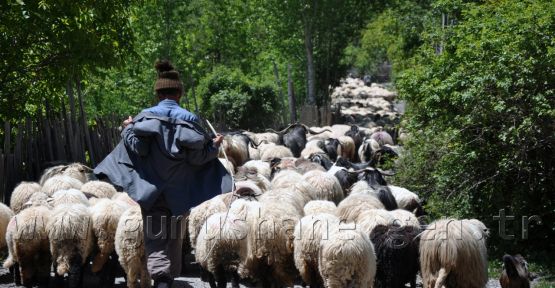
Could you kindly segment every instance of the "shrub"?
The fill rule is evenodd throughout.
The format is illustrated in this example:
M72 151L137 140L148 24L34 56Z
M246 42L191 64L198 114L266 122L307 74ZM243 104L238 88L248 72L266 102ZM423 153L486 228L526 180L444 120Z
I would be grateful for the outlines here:
M555 37L555 7L551 1L522 1L503 0L464 4L458 24L444 32L443 53L437 54L430 42L424 44L415 59L418 65L405 71L396 82L399 94L408 101L406 119L412 138L407 144L408 153L399 163L397 181L418 191L426 191L429 195L429 207L438 215L482 218L492 230L492 241L498 252L508 248L553 249L555 232L552 224L554 220L555 163L555 50L553 45ZM493 219L500 209L507 209L507 215L515 215L516 219L508 228L507 232L516 236L514 241L502 240L497 234L498 222ZM530 227L529 239L521 240L520 216L540 215L544 225ZM428 31L431 37L440 38L434 31Z

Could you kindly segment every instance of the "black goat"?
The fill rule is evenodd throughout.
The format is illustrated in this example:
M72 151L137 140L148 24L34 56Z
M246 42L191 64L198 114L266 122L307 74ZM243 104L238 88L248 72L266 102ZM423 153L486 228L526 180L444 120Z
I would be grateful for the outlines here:
M278 134L278 144L283 145L289 148L295 157L300 157L300 153L305 147L307 141L306 136L307 133L314 134L318 134L322 133L326 131L332 131L325 129L319 132L315 132L305 125L299 123L295 123L290 125L286 128L280 131L276 131L271 129L267 129L268 132L272 132Z
M372 189L373 189L378 193L378 197L387 210L393 210L398 209L397 203L393 195L390 190L387 186L387 183L381 174L386 172L381 172L380 170L373 168L367 168L360 172L357 179L366 181Z

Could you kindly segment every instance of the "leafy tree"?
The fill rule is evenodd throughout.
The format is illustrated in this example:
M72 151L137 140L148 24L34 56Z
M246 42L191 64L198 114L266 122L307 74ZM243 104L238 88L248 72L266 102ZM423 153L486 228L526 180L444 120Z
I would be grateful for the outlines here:
M407 147L408 153L399 163L397 180L406 186L429 195L429 208L435 216L442 216L479 217L490 227L498 227L492 216L498 214L499 209L508 209L507 214L522 216L540 215L545 225L532 227L528 240L518 239L512 242L503 241L498 237L492 237L492 242L498 246L494 253L515 244L534 249L551 246L555 232L549 223L554 221L555 165L555 51L553 47L555 36L555 6L552 1L517 1L504 0L481 3L467 3L459 7L461 12L457 25L447 29L426 30L426 41L415 59L417 65L406 70L397 81L398 92L407 102L406 125L412 135ZM443 52L438 54L433 45L438 38L443 40Z
M24 115L31 115L43 106L44 102L50 102L53 108L60 107L64 89L68 80L74 81L95 67L109 67L115 65L127 51L130 36L127 24L127 11L130 1L97 3L93 1L88 1L76 3L64 1L21 1L5 1L0 4L0 10L2 17L0 24L0 54L2 58L0 72L0 114L3 118L11 120L20 119Z

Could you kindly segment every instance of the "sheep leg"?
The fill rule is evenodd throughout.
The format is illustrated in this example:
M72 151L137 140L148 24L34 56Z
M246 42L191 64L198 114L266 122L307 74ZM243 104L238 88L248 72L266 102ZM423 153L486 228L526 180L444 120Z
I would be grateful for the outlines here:
M48 287L50 277L51 259L48 251L42 251L39 256L37 268L37 280L39 288L42 287Z
M21 279L19 265L16 261L14 264L14 265L9 268L10 273L13 275L13 279L16 286L21 286Z
M239 288L240 286L240 279L238 273L235 271L233 271L231 280L232 288Z
M69 288L75 288L82 287L82 282L83 278L82 272L83 274L82 260L80 255L76 255L72 260L70 268L68 275L68 284Z
M442 268L439 270L438 277L436 280L434 288L440 288L444 287L444 284L450 271L445 268Z
M416 276L414 276L410 281L410 287L412 288L416 288Z
M216 268L215 275L214 275L217 285L218 288L226 288L227 284L227 279L225 271L221 265L218 265Z

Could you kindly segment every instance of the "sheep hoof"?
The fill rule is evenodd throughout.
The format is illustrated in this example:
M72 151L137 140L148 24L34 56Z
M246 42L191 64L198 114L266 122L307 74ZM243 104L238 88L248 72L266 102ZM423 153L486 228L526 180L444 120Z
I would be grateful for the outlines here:
M13 275L13 279L16 286L21 286L21 279L20 274L19 265L20 264L16 263L11 267L9 269L10 273Z

